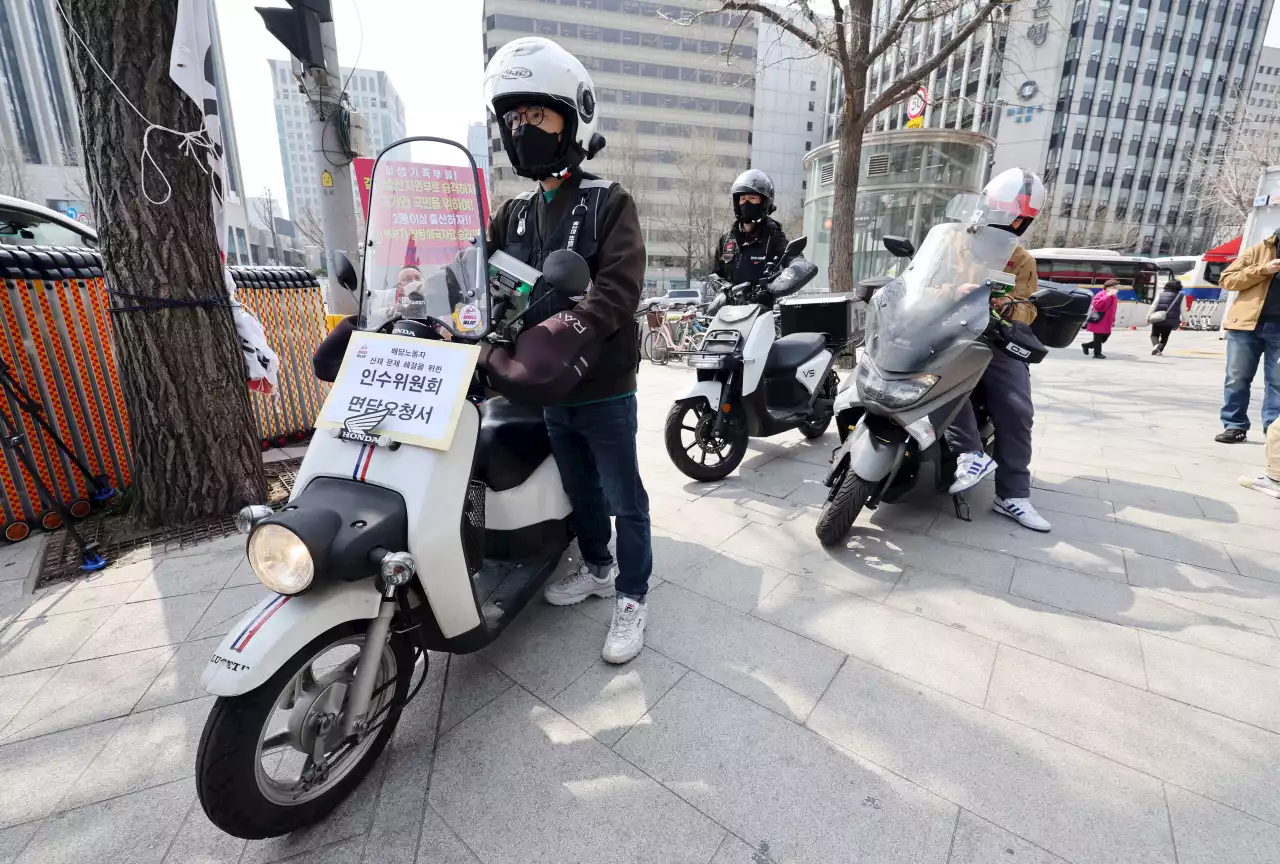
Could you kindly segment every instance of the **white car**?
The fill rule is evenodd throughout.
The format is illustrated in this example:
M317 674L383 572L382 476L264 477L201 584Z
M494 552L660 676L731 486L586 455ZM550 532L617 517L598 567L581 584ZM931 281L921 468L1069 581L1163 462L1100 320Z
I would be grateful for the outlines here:
M654 306L669 308L673 306L683 306L700 304L702 300L701 292L694 288L675 288L670 290L665 295L642 299L640 306L641 311L646 310Z
M97 234L92 228L49 208L21 199L0 194L0 246L64 246L98 248Z

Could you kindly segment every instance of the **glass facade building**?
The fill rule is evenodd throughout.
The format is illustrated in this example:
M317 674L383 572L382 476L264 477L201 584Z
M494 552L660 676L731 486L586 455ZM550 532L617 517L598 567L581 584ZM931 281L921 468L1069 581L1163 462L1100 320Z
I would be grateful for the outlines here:
M884 273L894 261L880 243L885 234L905 236L918 245L955 195L979 190L986 179L995 148L995 135L1001 119L997 97L1001 84L1001 52L1008 26L1000 11L986 26L980 28L924 81L924 113L912 124L905 99L870 120L863 137L855 218L855 280ZM807 290L826 290L835 171L839 150L837 135L843 91L841 72L833 68L827 85L823 144L805 156L806 186L804 229L810 241L805 255L820 267L820 273ZM901 64L915 65L951 36L958 24L954 14L926 23L909 25L904 32L901 52L882 55L868 72L868 102L898 77ZM874 7L880 26L886 26L894 9L884 1Z

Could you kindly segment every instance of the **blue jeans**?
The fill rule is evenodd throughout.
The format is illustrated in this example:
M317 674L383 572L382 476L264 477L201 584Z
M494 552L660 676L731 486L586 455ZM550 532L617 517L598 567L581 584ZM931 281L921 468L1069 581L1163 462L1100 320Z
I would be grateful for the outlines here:
M1247 430L1251 427L1248 414L1251 386L1260 361L1265 357L1264 374L1265 387L1262 408L1263 430L1267 429L1280 415L1280 322L1259 323L1253 331L1227 330L1227 366L1225 382L1225 399L1220 418L1225 428Z
M615 586L618 592L641 601L645 597L652 568L652 550L648 498L639 473L637 447L637 401L635 395L577 406L557 406L543 409L551 444L564 488L573 506L573 522L583 560L592 565L609 566L615 562L609 548L611 532L610 515L616 518L618 575Z

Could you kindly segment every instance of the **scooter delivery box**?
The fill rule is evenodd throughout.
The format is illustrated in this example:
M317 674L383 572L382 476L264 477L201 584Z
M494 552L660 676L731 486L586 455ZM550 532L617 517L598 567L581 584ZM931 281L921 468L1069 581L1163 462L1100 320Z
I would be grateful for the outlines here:
M1070 346L1088 317L1093 295L1086 289L1063 284L1039 280L1039 290L1030 298L1037 308L1037 317L1031 326L1036 337L1045 345L1052 348L1061 348Z

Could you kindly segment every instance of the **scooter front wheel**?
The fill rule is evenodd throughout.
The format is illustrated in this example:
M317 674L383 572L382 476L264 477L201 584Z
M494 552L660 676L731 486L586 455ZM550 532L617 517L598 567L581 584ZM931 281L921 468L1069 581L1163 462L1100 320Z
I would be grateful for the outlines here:
M239 838L254 839L281 835L320 822L354 790L383 751L398 721L414 670L414 652L407 636L393 630L383 650L367 715L372 730L359 737L341 735L347 693L365 637L364 622L347 622L316 637L260 687L239 696L218 698L207 720L197 754L196 783L200 803L211 822L225 832Z
M687 476L698 481L714 481L722 479L736 469L746 454L748 435L738 406L731 405L718 434L715 430L716 413L703 399L673 404L666 421L664 435L666 450L674 465Z
M873 491L874 484L857 476L853 469L847 469L839 484L835 487L821 511L815 530L816 535L823 546L833 546L842 542Z

